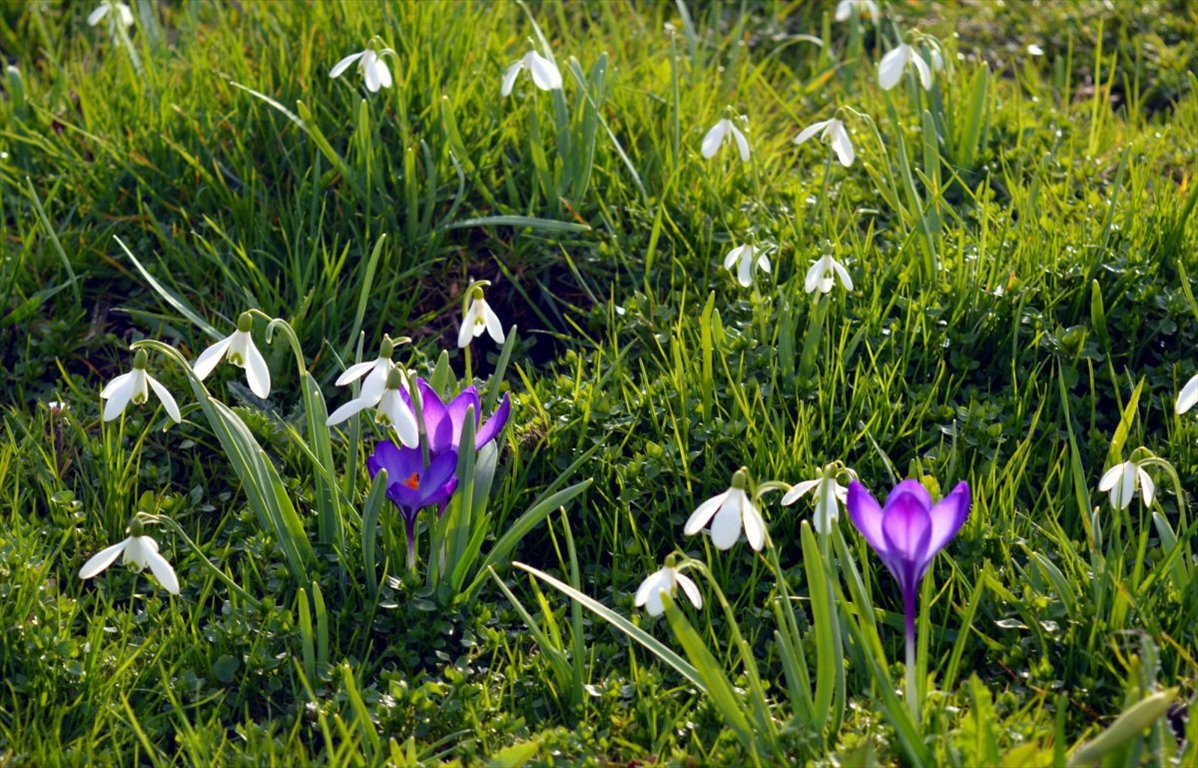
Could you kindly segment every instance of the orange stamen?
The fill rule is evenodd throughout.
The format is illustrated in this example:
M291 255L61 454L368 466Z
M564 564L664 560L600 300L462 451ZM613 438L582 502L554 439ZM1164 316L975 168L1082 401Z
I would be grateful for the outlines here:
M420 485L419 483L420 477L418 473L412 473L404 482L407 487L413 490L419 490Z

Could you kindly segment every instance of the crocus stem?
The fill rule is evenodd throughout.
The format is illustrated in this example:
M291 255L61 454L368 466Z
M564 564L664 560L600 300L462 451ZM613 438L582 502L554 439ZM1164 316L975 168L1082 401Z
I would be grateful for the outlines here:
M917 592L913 589L910 594L904 596L905 610L905 661L906 683L906 697L913 719L914 724L918 729L920 722L919 702L917 696L916 657L917 648L915 619Z
M408 518L405 514L405 523L407 536L408 570L415 574L417 564L416 562L415 539L415 517Z

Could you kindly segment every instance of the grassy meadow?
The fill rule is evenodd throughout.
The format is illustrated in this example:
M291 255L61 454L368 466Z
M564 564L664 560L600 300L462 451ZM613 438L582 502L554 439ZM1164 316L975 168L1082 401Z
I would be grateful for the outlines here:
M877 2L838 20L835 0L429 2L132 0L89 23L93 1L5 0L0 14L0 530L0 766L531 765L1198 766L1198 516L1198 414L1182 404L1198 363L1198 15L1188 2ZM935 502L966 482L971 503L958 533L922 532L927 572L902 590L853 515L865 487L880 501L905 477ZM416 418L415 471L378 473L378 445L404 441L396 416L334 418L342 404L369 400L370 383L336 384L346 367L375 359L385 334L396 344L369 408L392 396ZM432 396L449 398L475 384L474 417L454 424L451 495L409 517L402 501L433 473ZM692 512L731 485L759 509L766 531L716 546L723 517L690 536ZM268 388L226 362L201 381L191 362L237 328L250 334L270 373ZM118 563L85 579L94 554L139 534L152 537L179 583ZM155 392L118 410L106 385L142 361L182 411L176 421ZM465 310L484 295L506 333L458 344ZM681 588L643 604L637 588L664 565L694 579L701 607ZM784 506L791 485L821 477L850 486L848 507L819 488ZM918 59L885 91L879 62L902 41ZM488 416L508 403L507 426L477 451ZM805 127L836 117L846 132L793 141ZM906 596L918 595L913 644L905 644ZM814 517L821 500L840 513L822 525ZM372 52L329 77L345 55Z

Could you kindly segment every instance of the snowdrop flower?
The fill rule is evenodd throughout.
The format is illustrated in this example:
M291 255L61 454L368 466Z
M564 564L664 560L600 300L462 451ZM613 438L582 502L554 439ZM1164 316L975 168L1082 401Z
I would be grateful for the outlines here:
M546 91L562 89L563 83L561 74L554 62L531 49L523 57L512 64L505 70L502 81L501 94L504 98L511 94L516 80L521 71L527 69L535 85L541 90Z
M847 488L839 483L837 478L843 467L838 461L826 466L819 477L796 484L783 496L781 504L789 506L814 490L816 511L813 524L816 531L825 534L831 532L833 523L838 519L839 505L847 503Z
M908 64L914 65L922 86L926 90L930 90L932 86L932 74L927 63L920 56L909 44L903 43L883 56L878 65L878 80L882 89L889 90L897 85Z
M469 297L464 309L464 315L458 338L458 348L464 348L470 344L473 339L479 337L486 331L497 344L503 344L505 340L505 333L499 319L484 298L483 286L490 284L486 281L477 281L468 293Z
M880 14L879 8L874 0L840 0L836 7L834 19L837 21L848 21L854 11L861 17L868 16L872 19L876 19Z
M249 387L256 396L263 399L269 397L271 385L269 369L263 356L256 346L250 332L253 326L253 318L249 312L244 312L239 317L236 330L231 335L207 348L197 359L193 365L193 371L201 381L207 378L222 359L226 359L232 364L245 370Z
M1175 407L1176 413L1180 415L1186 413L1198 403L1198 375L1194 375L1183 387L1177 399Z
M845 289L849 291L853 290L853 282L845 267L831 256L826 254L811 265L805 276L804 288L807 293L813 293L817 290L825 294L831 291L837 277Z
M702 141L701 152L704 158L711 160L730 135L735 141L742 161L748 162L750 155L750 146L745 136L730 119L724 118L715 124L707 133Z
M140 572L148 566L153 574L165 589L172 594L176 595L180 594L179 582L172 566L158 551L158 545L154 539L144 534L143 523L134 518L127 530L130 535L123 541L102 550L87 561L79 571L79 577L86 580L97 575L109 567L123 554L123 562Z
M109 0L105 0L92 11L87 18L88 25L94 27L106 17L111 16L109 24L113 26L118 19L126 29L134 25L134 18L130 8L126 3Z
M1027 45L1026 50L1029 55L1034 56L1043 56L1045 52L1043 48L1040 45L1033 43Z
M1154 482L1138 461L1129 460L1109 468L1101 478L1098 486L1100 491L1109 492L1111 506L1117 510L1124 510L1130 505L1139 486L1145 506L1151 506L1155 492Z
M395 55L394 51L388 48L377 50L373 47L369 47L361 51L348 55L335 64L328 74L332 78L337 78L347 70L351 64L357 61L359 70L363 75L367 89L372 93L376 93L382 88L390 88L393 83L392 75L382 57L386 54Z
M646 577L635 594L634 603L637 607L644 607L651 616L660 616L664 611L662 595L667 594L673 597L677 587L681 587L684 593L696 609L702 609L702 596L694 581L682 573L680 569L674 567L671 556L662 568Z
M358 397L344 404L327 417L326 425L331 427L341 423L361 411L374 408L376 423L392 428L403 444L408 447L418 447L420 443L419 429L412 410L405 401L401 393L404 383L404 374L397 368L392 368L388 373L385 388L381 390L368 391L364 388Z
M769 274L771 270L770 261L764 252L760 252L751 244L746 244L733 249L726 254L724 261L724 268L730 271L735 271L738 282L744 287L752 286L753 272L755 267Z
M762 515L746 492L748 481L748 471L743 468L737 471L728 490L704 501L687 520L684 529L685 536L695 535L711 521L711 536L713 544L720 550L730 549L739 539L742 527L750 545L754 550L759 551L763 548L765 539L765 525Z
M817 122L806 128L793 140L795 144L802 144L819 132L821 139L830 145L835 152L841 164L846 168L851 166L855 158L855 152L843 123L840 119L835 118Z
M352 365L343 372L335 382L335 386L346 386L365 377L360 393L361 397L372 396L376 393L381 393L386 387L387 379L390 372L396 366L391 359L394 352L395 342L386 334L380 345L379 355L375 360L362 362ZM401 344L409 340L405 338L400 339Z
M175 400L168 390L146 371L147 357L145 351L139 349L135 354L132 371L118 376L107 384L100 393L101 398L108 401L104 407L102 417L104 421L112 421L122 414L130 401L139 405L148 401L148 392L151 388L162 403L171 419L177 423L181 422L181 415Z

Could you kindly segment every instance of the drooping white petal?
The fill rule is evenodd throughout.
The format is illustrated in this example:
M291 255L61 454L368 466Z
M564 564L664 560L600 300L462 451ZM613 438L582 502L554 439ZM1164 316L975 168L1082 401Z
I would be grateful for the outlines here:
M147 536L131 536L125 549L123 562L139 571L143 570L148 564L149 555L157 552L157 542Z
M890 90L899 82L911 51L910 45L902 44L883 56L878 65L878 79L880 87L884 90Z
M820 258L811 265L805 274L804 287L806 293L813 293L819 286L825 267L826 256Z
M131 372L119 375L107 383L101 391L100 396L103 400L110 397L119 389L126 384L132 376Z
M359 51L345 57L336 63L329 73L330 78L337 78L347 70L349 66L363 57L366 51Z
M703 604L702 596L697 586L694 581L684 574L675 571L674 577L677 584L682 590L696 609L701 609Z
M536 86L545 91L561 89L563 84L561 75L555 64L547 58L542 56L534 51L529 51L525 58L525 63Z
M909 57L917 72L922 86L926 90L930 90L932 86L932 74L928 65L919 54L912 50Z
M233 336L229 336L213 344L203 351L192 365L193 371L201 381L206 379L213 371L227 352L233 340Z
M130 7L124 3L117 3L117 9L120 21L126 28L131 27L134 23L134 19Z
M384 414L396 434L404 445L411 448L418 447L420 443L419 430L415 417L410 407L404 403L397 390L387 390L383 395L379 403L379 411Z
M749 287L752 283L752 259L753 249L751 245L746 245L742 250L738 265L737 278L742 287Z
M744 248L750 246L737 246L727 253L724 259L723 265L725 269L732 270L740 257L741 253Z
M744 496L743 491L735 488L729 490L727 496L712 520L711 531L712 544L721 550L730 549L738 540L742 526L742 505Z
M467 346L473 338L479 335L478 323L481 309L476 301L471 300L463 319L458 338L458 344L459 348L463 348Z
M334 426L341 423L365 409L375 406L379 401L377 397L372 399L367 398L362 395L345 403L328 416L326 422L326 426Z
M1178 397L1175 408L1179 415L1187 412L1198 403L1198 375L1194 375L1183 387Z
M95 26L110 12L110 6L108 2L103 2L91 12L87 18L87 22L89 26Z
M153 377L146 374L146 380L162 403L171 419L176 423L181 423L181 414L176 402L171 393L159 382Z
M725 118L717 122L707 133L702 141L701 152L704 158L711 159L719 149L723 142L726 134L732 126L729 120Z
M79 578L88 579L93 577L109 567L124 551L132 538L128 538L117 544L112 545L102 550L87 561L79 571Z
M335 386L345 386L373 371L379 360L375 360L367 361L354 364L348 367L335 381Z
M815 123L802 130L792 141L796 144L802 144L821 131L833 121L830 120L823 120Z
M765 523L757 507L745 493L741 490L742 500L741 504L742 520L746 537L751 547L756 551L760 551L764 547L765 533Z
M846 168L851 166L855 158L855 152L843 123L838 120L833 120L829 128L830 143L840 162Z
M665 610L661 598L662 593L672 594L675 582L675 570L666 566L646 578L639 587L634 600L635 605L646 607L648 613L652 616L660 616Z
M706 526L716 512L731 492L725 491L706 500L694 511L685 524L684 529L684 535L693 535Z
M263 356L250 338L246 347L246 362L245 367L248 383L251 390L258 397L264 399L270 396L271 382L269 369Z
M747 162L750 158L750 146L745 136L733 123L729 122L729 129L736 142L742 162Z
M1116 509L1126 509L1134 498L1136 484L1137 468L1133 462L1129 461L1124 463L1118 486L1119 492L1119 503Z
M164 588L170 593L176 595L180 594L180 586L174 569L164 557L156 551L146 552L146 557L150 570Z
M485 322L485 326L488 333L497 344L503 344L505 340L505 334L501 322L496 314L483 299L478 301L482 306L482 311Z
M785 506L790 506L820 484L821 479L817 478L812 480L803 481L793 486L782 498L781 503Z
M393 84L393 79L389 68L384 59L380 56L376 56L373 64L379 84L383 88L391 88Z
M125 409L138 388L136 376L131 372L118 378L120 384L114 387L110 386L104 389L109 393L102 414L102 421L110 421L116 419Z
M363 72L365 83L368 90L372 93L377 93L380 88L380 83L377 70L374 65L375 60L377 56L374 51L369 49L363 52L360 66Z
M1155 490L1155 485L1153 480L1143 468L1137 467L1137 474L1141 490L1143 500L1145 507L1151 507L1154 498Z
M1100 491L1108 491L1112 489L1123 471L1124 465L1121 463L1115 465L1108 469L1100 479L1098 487Z
M853 291L853 282L846 268L835 259L831 259L831 265L836 274L839 278L844 288L849 291Z
M845 21L849 19L854 5L853 0L840 0L836 7L834 17L836 21Z
M501 96L506 97L510 95L512 91L517 77L524 66L524 62L522 58L508 67L504 72L501 89Z
M768 274L771 272L771 264L767 255L763 252L758 255L756 261L757 267Z

